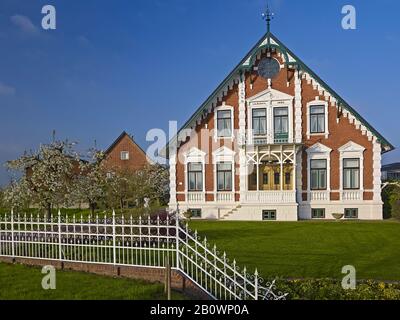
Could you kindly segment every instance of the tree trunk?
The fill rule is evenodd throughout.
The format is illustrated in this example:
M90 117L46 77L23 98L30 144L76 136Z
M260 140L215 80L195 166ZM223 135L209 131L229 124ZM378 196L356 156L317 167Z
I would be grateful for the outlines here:
M94 202L90 202L90 206L91 214L93 217L95 213L95 208L96 204Z
M47 218L50 219L51 217L51 203L47 203L46 210Z

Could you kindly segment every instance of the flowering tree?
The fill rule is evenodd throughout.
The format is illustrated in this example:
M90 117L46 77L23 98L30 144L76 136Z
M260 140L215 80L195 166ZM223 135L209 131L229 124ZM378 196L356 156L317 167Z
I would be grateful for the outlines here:
M17 199L17 194L19 189L27 189L27 193L33 202L46 209L48 215L50 215L52 206L70 205L72 200L70 196L73 185L73 180L76 173L73 168L79 161L78 155L73 149L75 144L68 141L57 141L53 138L53 142L47 145L42 145L37 152L26 153L18 159L7 162L8 169L13 171L22 173L23 177L15 185L10 188L10 198Z
M18 180L12 180L10 184L2 193L1 205L10 207L14 209L21 209L28 206L30 202L31 198L31 194L28 185L27 181L24 176Z
M86 202L89 206L93 215L98 202L102 200L105 196L106 184L107 184L106 173L102 160L103 160L105 156L103 152L92 148L89 152L89 162L80 162L80 174L76 176L75 183L75 187L73 192L77 200L81 202Z

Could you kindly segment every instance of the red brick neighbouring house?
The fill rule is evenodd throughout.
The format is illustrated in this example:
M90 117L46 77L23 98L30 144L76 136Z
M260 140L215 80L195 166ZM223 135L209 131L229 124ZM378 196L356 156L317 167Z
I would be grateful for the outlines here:
M141 169L145 167L149 164L151 164L151 160L149 160L142 148L136 143L132 137L124 131L110 146L105 152L105 164L108 171L110 173L117 171L125 171L132 172Z
M212 219L251 220L280 220L293 221L301 219L332 219L334 213L342 213L346 219L382 219L381 178L381 154L395 148L355 110L308 67L273 34L268 31L186 123L168 145L168 154L170 165L170 210L191 210L198 217Z

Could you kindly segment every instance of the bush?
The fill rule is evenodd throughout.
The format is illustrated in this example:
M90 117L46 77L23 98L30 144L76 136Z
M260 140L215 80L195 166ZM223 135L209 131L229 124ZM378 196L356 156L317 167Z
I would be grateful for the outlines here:
M369 280L357 283L356 290L344 290L341 285L341 281L337 280L323 279L308 279L304 280L278 280L276 284L278 290L284 293L288 293L287 299L290 300L400 300L400 283L391 284Z
M400 219L400 187L394 186L395 185L390 185L385 188L383 192L382 196L384 203L384 217L387 218L393 218Z

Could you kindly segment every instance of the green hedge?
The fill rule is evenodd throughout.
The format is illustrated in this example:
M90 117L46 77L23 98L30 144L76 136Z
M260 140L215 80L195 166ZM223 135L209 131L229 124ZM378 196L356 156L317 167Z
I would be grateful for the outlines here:
M321 279L317 280L311 279L305 280L279 280L276 282L277 290L289 294L287 298L289 300L400 300L400 283L395 283L391 284L387 283L374 281L370 280L357 283L356 290L344 290L341 285L341 281L326 279Z

